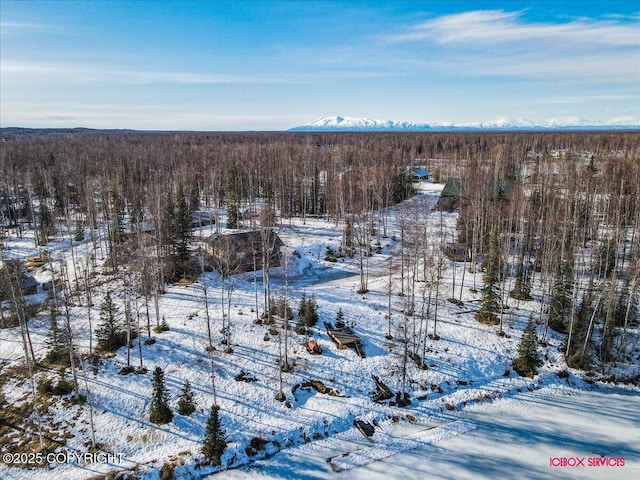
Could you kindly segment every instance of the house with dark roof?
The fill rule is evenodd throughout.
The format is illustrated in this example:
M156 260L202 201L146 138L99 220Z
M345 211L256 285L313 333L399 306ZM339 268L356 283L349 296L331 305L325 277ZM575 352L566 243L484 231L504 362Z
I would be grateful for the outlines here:
M201 211L192 213L190 224L191 228L196 228L206 226L215 225L216 221L216 217L215 213L211 212Z
M206 252L209 256L214 269L221 273L233 274L262 269L265 255L268 260L268 268L280 266L281 250L284 244L278 235L272 230L265 232L258 230L226 233L216 233L205 239Z
M437 209L451 212L452 211L459 207L460 200L464 186L463 181L458 178L449 177L446 182L445 186L441 192L440 197L436 205L435 209Z
M466 181L459 178L449 177L444 187L435 208L451 212L460 207L460 200L465 196L465 189L467 185ZM510 201L510 200L517 185L512 179L493 179L486 184L486 190L487 198L491 201Z

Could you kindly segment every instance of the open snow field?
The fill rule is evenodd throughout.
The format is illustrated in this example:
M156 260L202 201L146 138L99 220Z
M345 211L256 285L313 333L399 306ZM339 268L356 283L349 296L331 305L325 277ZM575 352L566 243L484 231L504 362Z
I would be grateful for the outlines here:
M407 408L375 403L369 398L374 386L371 375L378 375L394 392L401 388L402 347L398 341L385 338L388 327L388 260L399 255L398 229L400 212L420 211L434 236L441 231L451 241L457 215L430 211L443 185L427 185L422 194L390 210L388 237L382 239L382 253L369 257L369 293L357 294L360 283L356 258L332 263L324 261L326 247L339 248L342 230L329 220L308 218L306 225L297 220L277 230L286 245L299 254L272 272L272 296L287 296L295 312L302 294L317 296L320 320L312 332L325 352L313 357L303 347L304 337L288 332L289 357L295 369L282 375L286 404L275 401L280 371L276 361L286 332L264 338L269 327L256 324L256 291L262 309L262 285L251 273L235 276L230 311L232 354L224 354L220 331L224 305L220 297L222 282L216 273L208 273L193 285L168 287L160 300L160 315L166 319L171 331L153 335L157 343L142 346L142 362L149 371L162 366L174 409L183 381L190 380L199 409L189 418L176 414L172 423L158 427L149 422L152 375L118 374L126 362L126 349L121 348L113 359L102 359L95 372L86 364L80 381L82 393L89 391L97 440L105 450L123 457L108 463L57 463L31 470L12 468L0 463L0 478L17 480L84 479L111 471L135 469L142 478L156 479L163 464L173 463L178 478L201 478L218 469L199 465L204 426L213 400L203 287L206 281L214 338L215 387L229 443L222 462L232 470L213 475L220 479L277 478L380 478L639 478L640 392L636 387L607 387L588 389L573 370L567 381L556 375L567 367L558 348L563 338L552 333L546 346L540 349L547 360L535 379L522 378L509 371L516 357L519 339L529 315L539 312L539 301L519 302L508 299L510 307L504 317L504 337L473 319L480 294L469 289L482 287L481 276L467 273L461 286L462 265L446 260L438 307L438 340L427 340L427 371L409 361L407 387L413 403ZM90 438L88 405L73 405L61 398L40 415L43 422L71 435L60 452L85 452ZM363 341L366 358L360 358L351 350L339 350L328 337L322 322L333 322L339 309ZM0 329L0 374L24 362L19 329ZM115 279L97 269L92 314L95 329L102 297L109 288L123 313L123 276ZM571 468L549 467L550 457L592 457L624 457L625 467ZM88 352L87 307L79 302L69 310L80 353ZM24 379L8 379L0 387L8 403L30 402L31 382ZM36 356L44 356L49 322L46 310L29 323ZM38 253L29 235L6 241L10 258L24 258ZM70 243L58 240L48 248L56 264L70 263ZM403 300L399 295L399 272L393 271L392 319L402 318ZM294 388L308 380L319 380L338 393L336 397ZM380 424L370 442L352 426L356 418ZM88 241L75 245L75 255L81 259L91 255L104 261L104 248L94 251ZM265 443L257 453L247 448L256 437ZM45 266L33 273L41 282L50 278ZM134 367L140 363L137 344L130 354ZM256 379L251 382L235 381L241 371ZM445 301L462 294L463 308ZM138 310L144 318L142 299L138 299ZM454 273L457 277L455 291L450 290Z
M344 440L330 439L282 452L249 468L212 475L208 480L227 480L324 479L383 480L394 478L409 480L436 479L454 479L465 480L507 478L530 479L640 479L640 396L637 391L607 386L590 390L582 390L560 385L551 385L533 392L526 392L492 403L471 406L451 417L449 425L465 421L466 432L445 432L440 436L422 438L414 448L340 473L334 473L325 458L353 451L348 457L375 448L359 434ZM584 466L567 467L555 466L564 458L578 464L582 458ZM602 458L619 465L624 458L624 466L595 466Z

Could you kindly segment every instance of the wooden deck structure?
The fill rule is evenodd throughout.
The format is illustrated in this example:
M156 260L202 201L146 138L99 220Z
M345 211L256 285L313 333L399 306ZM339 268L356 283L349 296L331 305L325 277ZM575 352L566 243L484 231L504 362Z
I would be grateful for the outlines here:
M328 322L324 322L329 337L335 342L339 349L353 348L357 355L362 358L366 357L360 337L354 333L352 329L348 327L337 328Z

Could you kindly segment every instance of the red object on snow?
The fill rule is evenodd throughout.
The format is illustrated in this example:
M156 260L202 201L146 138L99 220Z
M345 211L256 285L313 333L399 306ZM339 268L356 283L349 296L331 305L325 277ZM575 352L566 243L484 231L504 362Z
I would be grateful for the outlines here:
M319 345L315 340L311 339L308 343L307 347L310 352L316 354L322 353Z

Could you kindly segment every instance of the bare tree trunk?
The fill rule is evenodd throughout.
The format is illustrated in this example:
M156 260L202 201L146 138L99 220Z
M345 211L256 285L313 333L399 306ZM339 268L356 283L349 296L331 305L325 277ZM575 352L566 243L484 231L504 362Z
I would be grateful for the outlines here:
M386 336L387 339L392 339L391 329L392 321L392 300L393 286L392 271L393 273L392 266L393 266L391 254L389 258L388 277L387 289L388 309L387 319L388 321L388 330Z
M143 353L141 336L140 317L140 310L138 302L136 296L134 299L134 303L136 315L136 326L137 338L139 361L139 368L142 372L144 368L143 363Z
M91 311L92 303L92 299L90 283L89 276L89 260L87 257L84 273L85 293L85 297L87 305L87 317L89 329L89 356L92 357L93 355L93 333Z
M68 276L68 271L65 264L63 262L62 267L63 293L64 297L65 315L66 326L69 344L69 349L70 363L74 385L74 398L77 402L79 399L79 383L76 370L76 363L73 334L71 326L69 305L71 297L71 287L70 280Z

